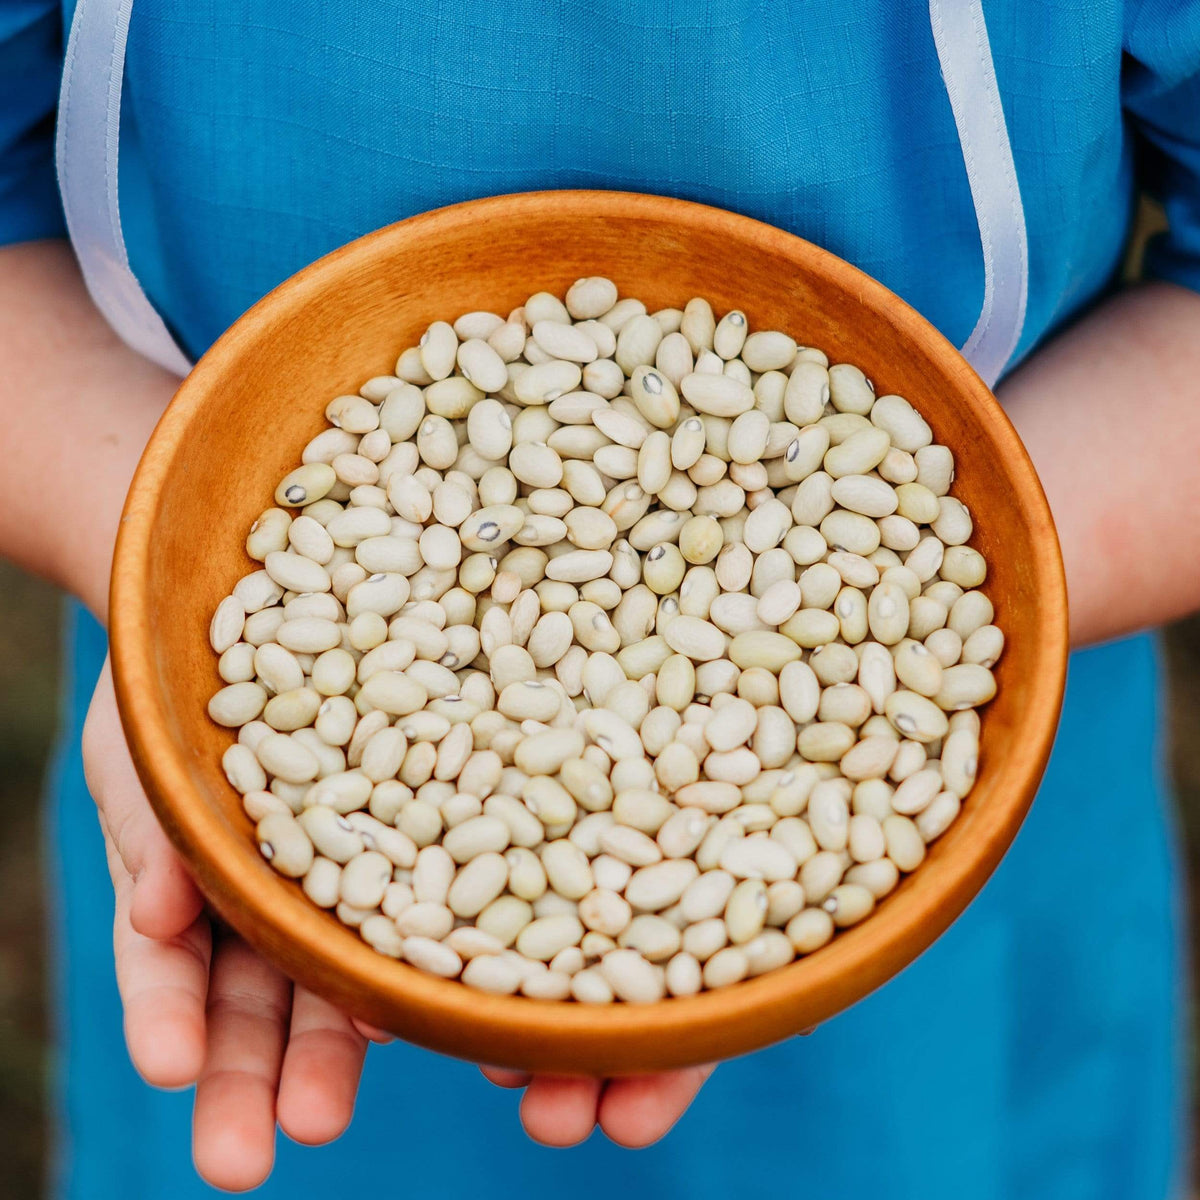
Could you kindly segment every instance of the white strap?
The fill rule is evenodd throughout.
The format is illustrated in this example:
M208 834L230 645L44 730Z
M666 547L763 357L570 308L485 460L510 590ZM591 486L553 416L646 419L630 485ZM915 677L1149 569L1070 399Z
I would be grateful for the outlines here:
M68 230L92 298L118 334L135 350L181 376L191 367L131 271L121 229L118 190L119 129L126 43L133 0L78 0L68 41L60 99L56 154L60 184ZM980 0L929 0L932 31L959 138L978 224L984 263L984 296L981 315L962 351L989 386L994 385L1017 346L1024 323L1028 288L1028 249L1023 207Z
M1028 248L1024 213L983 12L981 0L929 0L932 33L959 137L980 234L984 266L984 298L980 317L962 352L989 387L994 385L1016 349L1025 322L1028 288Z
M78 0L67 46L60 96L56 151L57 168L67 227L90 295L115 331L130 347L176 374L185 376L191 367L131 271L121 228L118 203L118 148L125 51L133 0Z

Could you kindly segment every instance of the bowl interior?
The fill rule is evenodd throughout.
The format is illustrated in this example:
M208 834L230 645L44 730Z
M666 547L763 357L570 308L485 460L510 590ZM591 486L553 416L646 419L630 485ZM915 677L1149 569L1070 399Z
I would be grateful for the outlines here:
M1052 740L1066 669L1065 599L1061 563L1048 509L1031 465L995 400L953 348L916 313L862 273L799 239L742 217L679 201L608 193L552 193L485 200L417 217L353 243L288 281L243 317L197 365L156 430L131 492L114 571L112 629L118 695L139 771L160 817L220 914L294 977L365 1018L438 1050L516 1066L595 1072L648 1070L742 1053L821 1021L865 995L921 952L968 903L1011 841L1036 788ZM973 543L989 560L988 591L1009 641L997 671L999 694L984 714L980 781L951 829L870 919L802 961L734 988L652 1006L590 1007L485 996L380 957L261 860L237 795L223 778L219 760L232 735L208 722L204 706L219 682L206 634L211 612L240 576L257 566L243 552L245 534L308 439L322 428L326 401L386 372L432 320L484 307L505 314L536 290L561 294L577 277L603 273L654 310L703 294L718 312L741 306L754 328L778 328L866 371L879 393L898 392L911 400L957 457L955 492L976 517Z

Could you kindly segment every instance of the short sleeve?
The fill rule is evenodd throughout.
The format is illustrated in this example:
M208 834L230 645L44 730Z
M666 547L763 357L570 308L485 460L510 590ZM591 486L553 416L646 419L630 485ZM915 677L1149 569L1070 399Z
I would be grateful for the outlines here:
M1170 229L1152 239L1147 247L1144 266L1146 276L1167 280L1200 291L1200 0L1135 0L1128 9L1124 45L1123 105L1138 138L1139 184L1164 206Z
M62 70L62 7L56 0L0 0L0 245L65 234L65 229L54 166L54 121Z

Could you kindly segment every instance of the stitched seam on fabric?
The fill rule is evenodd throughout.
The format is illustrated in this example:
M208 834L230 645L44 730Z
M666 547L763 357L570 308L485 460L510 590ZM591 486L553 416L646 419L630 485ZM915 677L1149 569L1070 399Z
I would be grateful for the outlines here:
M1005 170L1003 174L1010 216L1014 227L1019 233L1017 244L1019 282L1017 306L1001 367L1009 360L1016 348L1024 322L1028 284L1027 238L1017 186L1015 161L1001 107L998 78L995 69L994 60L984 35L982 4L977 7L974 21L977 49L981 65L986 75L990 63L992 76L996 83L995 89L988 89L988 105L997 145L1008 150L1008 162L1012 171ZM988 324L994 315L994 311L989 314Z
M78 37L76 27L73 20L69 31L62 90L60 97L59 129L56 135L56 163L61 180L60 189L64 194L71 191L69 157L65 152L72 109L74 69L78 51ZM69 229L71 222L70 213L65 214ZM86 4L89 0L79 0L80 4ZM64 204L65 209L70 206Z
M984 290L979 317L962 348L963 355L971 358L982 336L982 331L990 323L994 294L994 256L992 247L990 223L976 195L975 187L976 173L974 148L960 121L962 102L958 79L951 73L947 73L942 58L946 42L945 27L940 0L930 0L930 8L932 31L944 85L946 89L959 142L979 234L984 275Z
M960 143L979 230L984 270L984 295L979 318L962 351L992 383L1016 351L1024 324L1028 295L1028 241L1014 159L1000 102L998 81L988 39L981 0L965 0L975 42L975 68L981 72L980 85L986 94L987 114L991 122L991 138L986 129L973 131L984 138L993 173L1002 176L1009 223L1007 234L1017 242L1011 249L1016 275L998 273L996 235L980 169L980 158L977 152L964 95L965 82L953 68L952 41L965 40L966 28L958 28L959 37L947 37L942 0L929 0L933 36ZM999 335L1007 344L998 345L995 322L1000 315ZM1016 297L1006 294L1015 286ZM964 9L952 10L963 16Z
M112 245L119 262L127 266L128 261L119 214L117 160L119 150L121 98L128 30L132 4L118 1L115 24L111 35L106 92L108 98L105 133L105 193Z
M990 283L979 319L967 344L975 349L984 344L995 313L995 278L996 274L995 251L991 235L991 223L981 206L979 220L981 237L985 258L985 274ZM989 54L981 33L982 10L978 8L971 18L975 37L977 57L985 77L988 72ZM995 99L991 92L985 92L994 135L998 141L1001 135L996 122ZM964 136L963 145L968 175L973 178L972 167L975 162L973 145Z
M119 215L118 176L120 109L126 47L133 0L79 0L72 18L64 64L56 154L65 219L89 294L116 333L133 349L174 372L185 374L191 366L130 268ZM94 75L86 83L84 101L98 111L83 111L75 97L80 87L79 72L85 62ZM103 183L103 217L79 191ZM79 128L79 119L98 118L96 125ZM83 158L83 176L71 166ZM103 165L92 161L96 153L103 153ZM94 61L102 57L107 61L101 66ZM97 92L103 86L103 101Z

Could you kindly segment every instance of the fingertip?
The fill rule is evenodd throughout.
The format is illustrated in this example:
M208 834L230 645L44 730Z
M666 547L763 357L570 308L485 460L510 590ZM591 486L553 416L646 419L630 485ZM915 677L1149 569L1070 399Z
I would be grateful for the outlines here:
M206 1030L203 1014L185 1001L174 1002L169 995L156 999L156 1011L152 1018L140 1018L137 1013L126 1012L125 1033L130 1059L141 1078L149 1085L164 1090L175 1090L187 1087L195 1083L203 1067L206 1050Z
M486 1079L495 1085L503 1088L510 1089L526 1087L533 1078L529 1072L513 1069L480 1065L480 1070Z
M365 1038L375 1044L382 1045L388 1045L395 1040L396 1036L381 1028L356 1018L351 1018L351 1022L357 1031Z
M193 1164L200 1177L211 1186L221 1190L235 1193L253 1190L265 1182L273 1169L274 1161L274 1147L264 1156L258 1156L253 1160L236 1160L218 1153L211 1157L194 1152Z
M521 1119L527 1133L534 1141L551 1148L566 1148L580 1144L588 1138L595 1126L602 1084L600 1080L551 1077L535 1077L528 1087L521 1101Z
M651 1118L656 1122L652 1130L646 1127L640 1119L623 1114L618 1111L608 1113L601 1117L600 1124L605 1136L612 1142L623 1149L634 1150L646 1149L662 1138L674 1124L676 1118L672 1118L669 1124L662 1128L658 1118Z
M304 1049L295 1046L287 1052L276 1105L276 1118L281 1129L292 1141L311 1146L323 1145L340 1137L348 1127L353 1116L363 1050L362 1043L346 1048L345 1039L327 1035L319 1037L310 1036Z
M323 1097L314 1096L311 1092L307 1098L303 1089L298 1088L281 1095L277 1107L277 1120L283 1133L294 1142L307 1146L319 1146L327 1144L339 1138L348 1128L353 1112L353 1104L343 1111L323 1104Z
M232 1192L248 1191L261 1185L269 1176L274 1164L275 1152L273 1115L268 1126L264 1120L231 1121L226 1117L223 1104L196 1104L193 1122L193 1163L198 1174L213 1187Z
M600 1101L598 1117L600 1126L607 1137L619 1146L629 1149L643 1149L662 1139L679 1120L713 1070L714 1066L700 1066L655 1076L633 1077L612 1081Z
M138 934L160 941L179 936L196 920L203 908L203 898L174 851L167 851L143 870L134 883L130 911L130 923Z

